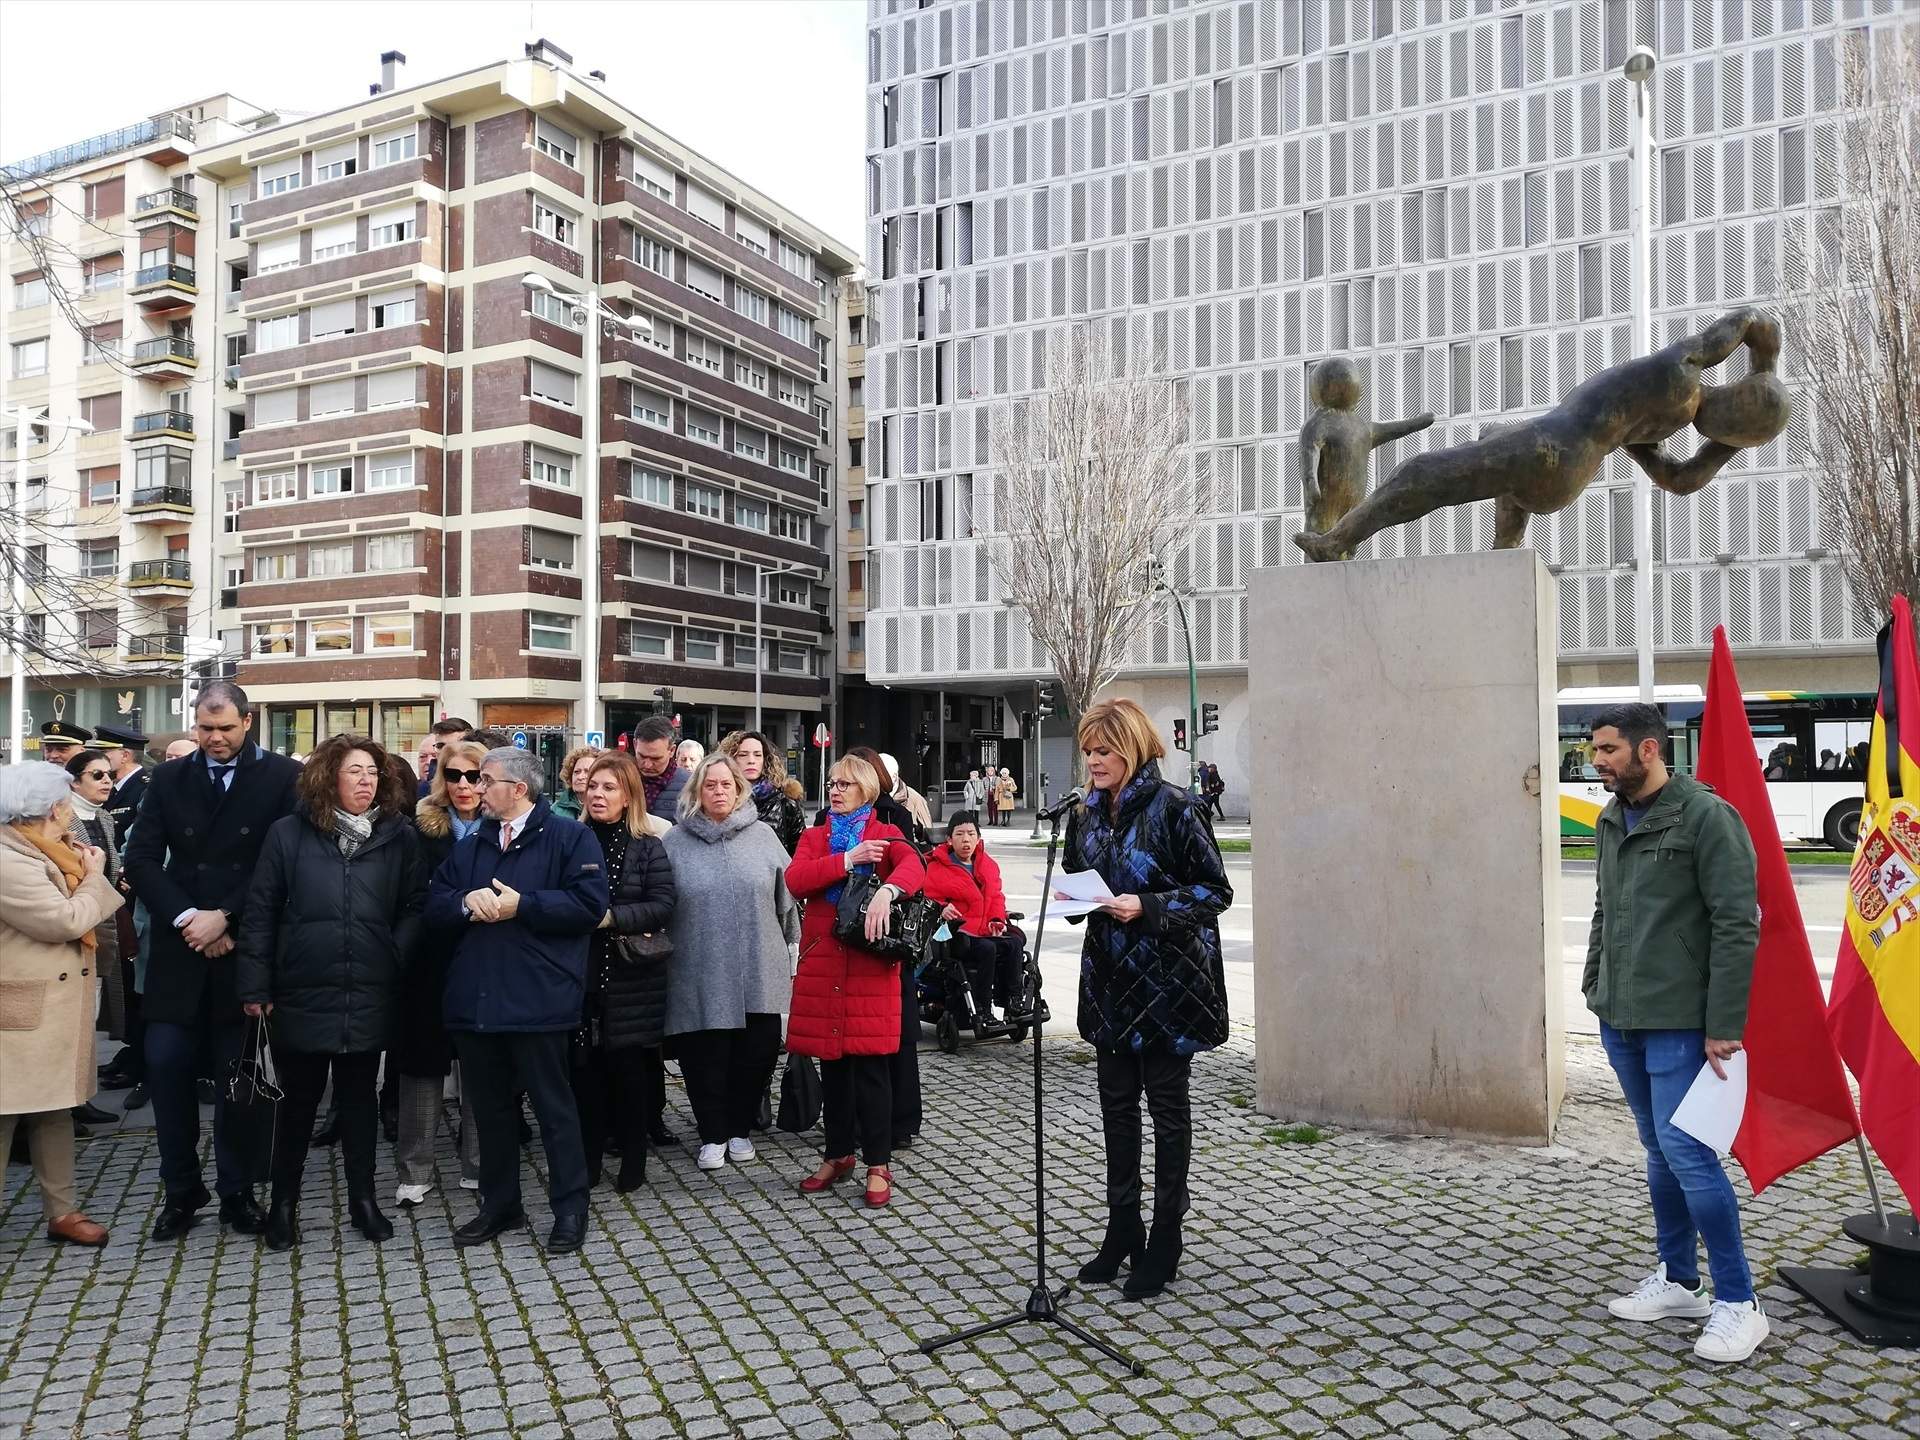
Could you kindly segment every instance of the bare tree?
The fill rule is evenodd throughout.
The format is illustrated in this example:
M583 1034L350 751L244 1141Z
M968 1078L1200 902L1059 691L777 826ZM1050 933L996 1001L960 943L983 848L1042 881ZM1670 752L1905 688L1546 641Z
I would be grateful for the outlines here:
M1049 347L1040 392L994 412L989 423L993 461L1005 485L991 556L1002 583L1051 657L1070 713L1082 713L1120 671L1133 636L1151 616L1144 563L1185 538L1194 524L1193 484L1184 452L1186 416L1182 392L1157 356L1138 346L1118 350L1102 323L1069 329Z
M1801 372L1812 415L1812 450L1827 533L1839 541L1856 605L1869 626L1881 624L1895 593L1920 598L1920 24L1907 23L1850 36L1843 68L1847 117L1841 136L1843 190L1839 207L1815 211L1810 240L1794 229L1787 256L1790 292L1781 305L1792 344L1787 361Z

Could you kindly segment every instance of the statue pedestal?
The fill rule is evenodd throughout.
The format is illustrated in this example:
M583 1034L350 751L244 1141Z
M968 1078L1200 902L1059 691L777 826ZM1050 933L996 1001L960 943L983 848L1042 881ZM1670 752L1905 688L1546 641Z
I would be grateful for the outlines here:
M1251 578L1248 622L1253 750L1258 1108L1285 1119L1549 1144L1564 1087L1556 742L1556 627L1552 578L1531 549L1489 553L1258 569Z

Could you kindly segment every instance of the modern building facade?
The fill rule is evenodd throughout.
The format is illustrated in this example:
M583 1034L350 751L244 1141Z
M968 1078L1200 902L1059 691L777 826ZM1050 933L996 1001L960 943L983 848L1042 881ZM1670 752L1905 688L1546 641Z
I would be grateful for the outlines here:
M223 94L5 166L6 213L0 220L0 272L6 277L0 413L22 407L48 420L30 429L23 462L9 467L7 484L24 483L23 568L30 579L21 625L32 639L25 755L37 754L37 725L57 715L84 725L138 723L154 733L176 728L186 637L211 635L215 596L210 581L215 312L207 264L218 219L193 170L196 153L260 121L262 111ZM5 422L0 451L15 461L13 426Z
M811 225L606 97L603 77L577 75L566 53L540 41L522 58L407 87L391 53L374 94L342 109L265 131L199 157L200 173L218 196L222 358L230 385L220 401L219 616L272 747L297 754L336 730L359 730L407 753L444 712L519 732L550 755L595 731L612 743L658 703L671 705L688 736L708 742L752 720L758 674L766 727L793 752L829 703L831 672L830 502L837 481L842 285L857 258ZM584 332L562 295L593 291L630 325L602 325L598 382L584 371ZM581 665L590 638L597 643L600 707L585 713ZM599 566L599 605L585 613L585 567ZM598 465L599 512L589 509L589 467Z
M1236 799L1248 794L1245 583L1253 567L1303 563L1289 539L1303 524L1296 449L1310 364L1333 353L1356 360L1373 415L1437 414L1433 428L1378 453L1376 480L1408 453L1474 438L1487 424L1538 413L1583 379L1630 356L1629 86L1619 66L1638 43L1656 51L1654 344L1666 344L1733 306L1768 303L1792 280L1819 210L1837 199L1841 51L1851 33L1900 12L1893 0L1198 0L1194 3L872 0L869 25L868 248L873 294L866 368L866 677L899 690L989 692L1017 707L1049 663L1004 599L983 547L997 525L986 410L1035 388L1048 336L1090 321L1159 351L1185 394L1201 515L1168 571L1190 600L1202 696L1223 706L1223 732L1207 742ZM1656 498L1656 643L1661 683L1701 681L1714 626L1725 623L1748 684L1763 688L1872 689L1871 640L1821 526L1804 413L1778 441L1744 455L1698 496ZM1577 506L1534 524L1530 540L1557 575L1562 684L1633 683L1631 469L1617 455ZM1187 709L1180 627L1162 605L1136 642L1124 687L1148 703L1166 731ZM1370 542L1362 558L1485 549L1491 541L1491 506L1439 513ZM994 735L949 735L949 777ZM1046 768L1067 774L1070 751L1054 741Z

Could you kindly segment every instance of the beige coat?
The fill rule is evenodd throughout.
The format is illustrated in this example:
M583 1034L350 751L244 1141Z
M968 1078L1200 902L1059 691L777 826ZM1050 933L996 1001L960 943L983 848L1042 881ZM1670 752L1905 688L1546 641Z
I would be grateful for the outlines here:
M97 1088L94 1031L97 983L95 953L84 948L77 938L96 928L125 902L104 875L89 875L70 898L61 872L10 825L0 825L0 1114L27 1114L66 1109L88 1101Z

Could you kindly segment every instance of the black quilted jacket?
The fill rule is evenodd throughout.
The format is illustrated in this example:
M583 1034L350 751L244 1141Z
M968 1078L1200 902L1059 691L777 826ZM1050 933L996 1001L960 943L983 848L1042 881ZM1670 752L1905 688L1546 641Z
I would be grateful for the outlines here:
M1073 811L1065 861L1067 870L1098 870L1115 895L1138 894L1142 904L1141 917L1128 925L1102 913L1087 918L1077 1024L1084 1039L1102 1048L1188 1055L1220 1045L1228 1036L1228 1012L1217 916L1232 904L1232 891L1203 804L1189 793L1161 780L1157 765L1149 761L1122 789L1117 818L1109 815L1103 794Z
M624 828L590 824L605 849L610 872L612 926L594 933L583 1028L578 1040L614 1050L660 1045L663 1033L668 987L667 957L629 963L615 956L611 936L622 933L660 932L668 930L676 900L674 872L664 846L654 835L631 836Z

